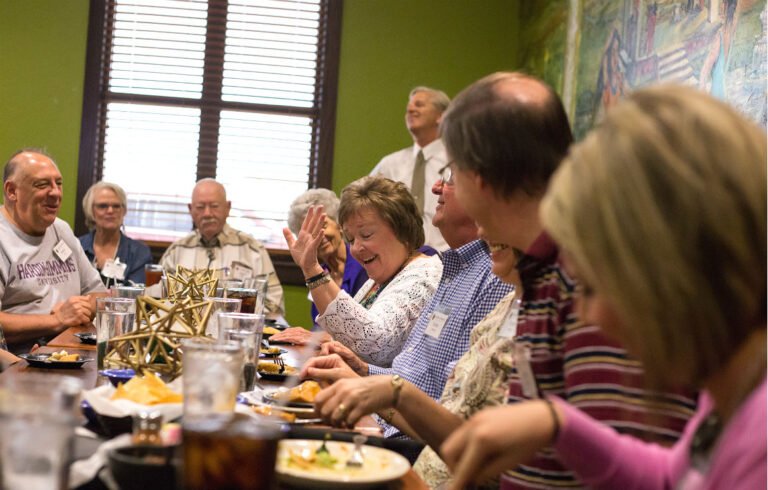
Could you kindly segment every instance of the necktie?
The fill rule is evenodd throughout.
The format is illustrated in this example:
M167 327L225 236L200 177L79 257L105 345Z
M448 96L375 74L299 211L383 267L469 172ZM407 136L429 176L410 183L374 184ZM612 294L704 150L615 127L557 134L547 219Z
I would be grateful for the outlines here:
M417 155L415 162L414 167L411 185L411 191L414 197L420 213L423 213L424 205L425 171L426 161L424 157L423 151L420 150Z

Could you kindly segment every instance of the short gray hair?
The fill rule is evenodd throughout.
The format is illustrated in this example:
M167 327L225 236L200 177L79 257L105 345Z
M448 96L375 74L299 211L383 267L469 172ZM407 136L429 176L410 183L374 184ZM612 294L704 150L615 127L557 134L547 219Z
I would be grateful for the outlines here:
M127 210L127 197L125 192L119 185L112 183L103 181L99 181L90 187L83 198L82 203L86 226L91 230L95 228L95 220L93 214L93 203L95 195L98 191L105 189L113 191L117 196L123 208Z
M425 86L417 86L410 91L409 98L413 96L414 94L422 92L430 94L431 103L442 113L447 109L451 101L447 94L441 90L440 90Z
M324 211L327 216L337 222L338 220L339 199L333 191L322 188L316 189L309 189L297 197L291 204L289 209L288 226L291 231L297 235L301 227L310 206L315 206L320 205L324 206Z

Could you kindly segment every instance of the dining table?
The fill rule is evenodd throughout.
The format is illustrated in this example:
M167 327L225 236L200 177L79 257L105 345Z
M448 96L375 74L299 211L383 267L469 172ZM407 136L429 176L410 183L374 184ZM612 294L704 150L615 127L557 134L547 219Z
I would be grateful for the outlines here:
M96 346L83 343L75 334L84 333L95 333L95 328L91 325L68 327L44 346L39 348L35 353L51 353L65 350L69 353L75 353L80 354L81 358L92 358L93 362L86 362L78 369L48 369L30 366L25 360L21 360L7 367L4 371L0 372L0 378L23 372L39 372L46 373L52 376L65 375L72 376L82 380L84 389L89 389L109 383L107 378L99 374L96 361ZM358 432L370 437L382 436L380 428L372 416L366 416L359 421L355 427L346 431L320 424L315 424L303 427L304 430L315 428L337 434L347 432L353 433ZM430 487L410 468L407 473L402 477L378 488L390 490L426 490ZM297 363L306 358L304 347L287 344L279 345L285 352L281 355L286 364L298 367ZM281 385L271 381L259 380L259 385L264 388Z

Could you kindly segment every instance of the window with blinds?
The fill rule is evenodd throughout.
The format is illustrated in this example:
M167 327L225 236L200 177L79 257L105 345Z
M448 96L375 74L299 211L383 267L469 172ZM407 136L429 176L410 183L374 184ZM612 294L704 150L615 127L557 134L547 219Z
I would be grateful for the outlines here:
M232 204L229 225L250 233L272 248L285 248L282 232L291 200L309 187L330 185L341 0L92 0L78 191L80 199L90 185L101 179L119 184L127 191L129 203L125 224L128 235L150 240L172 241L193 229L187 206L195 181L212 176L225 185ZM82 217L79 212L77 226L82 229Z

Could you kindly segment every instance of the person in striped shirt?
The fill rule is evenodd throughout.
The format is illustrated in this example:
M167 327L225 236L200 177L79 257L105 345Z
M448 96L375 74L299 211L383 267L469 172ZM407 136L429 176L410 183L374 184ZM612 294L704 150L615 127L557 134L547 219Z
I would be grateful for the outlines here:
M495 73L475 82L458 95L443 120L443 137L453 161L457 197L478 224L481 236L489 242L494 262L500 262L511 256L515 258L523 290L515 337L514 366L510 373L508 403L556 395L618 430L642 437L672 443L678 438L695 407L694 399L684 394L660 392L656 404L644 403L646 392L641 365L616 342L606 338L597 326L579 322L574 299L576 284L562 265L557 246L544 231L539 219L539 206L551 177L568 151L572 138L566 114L558 95L542 81L517 73ZM502 475L501 488L581 487L581 483L550 448L545 448L529 460Z
M767 481L766 435L766 131L727 105L688 87L665 85L638 90L607 114L605 121L573 149L551 183L540 208L543 225L563 247L565 258L582 283L581 314L618 340L643 361L650 386L663 389L691 387L702 390L695 416L689 421L680 440L671 448L641 441L611 429L612 422L594 409L600 405L600 386L585 383L564 394L483 411L458 430L440 448L455 473L454 489L530 459L541 448L552 444L559 459L576 472L585 484L597 489L764 489Z

